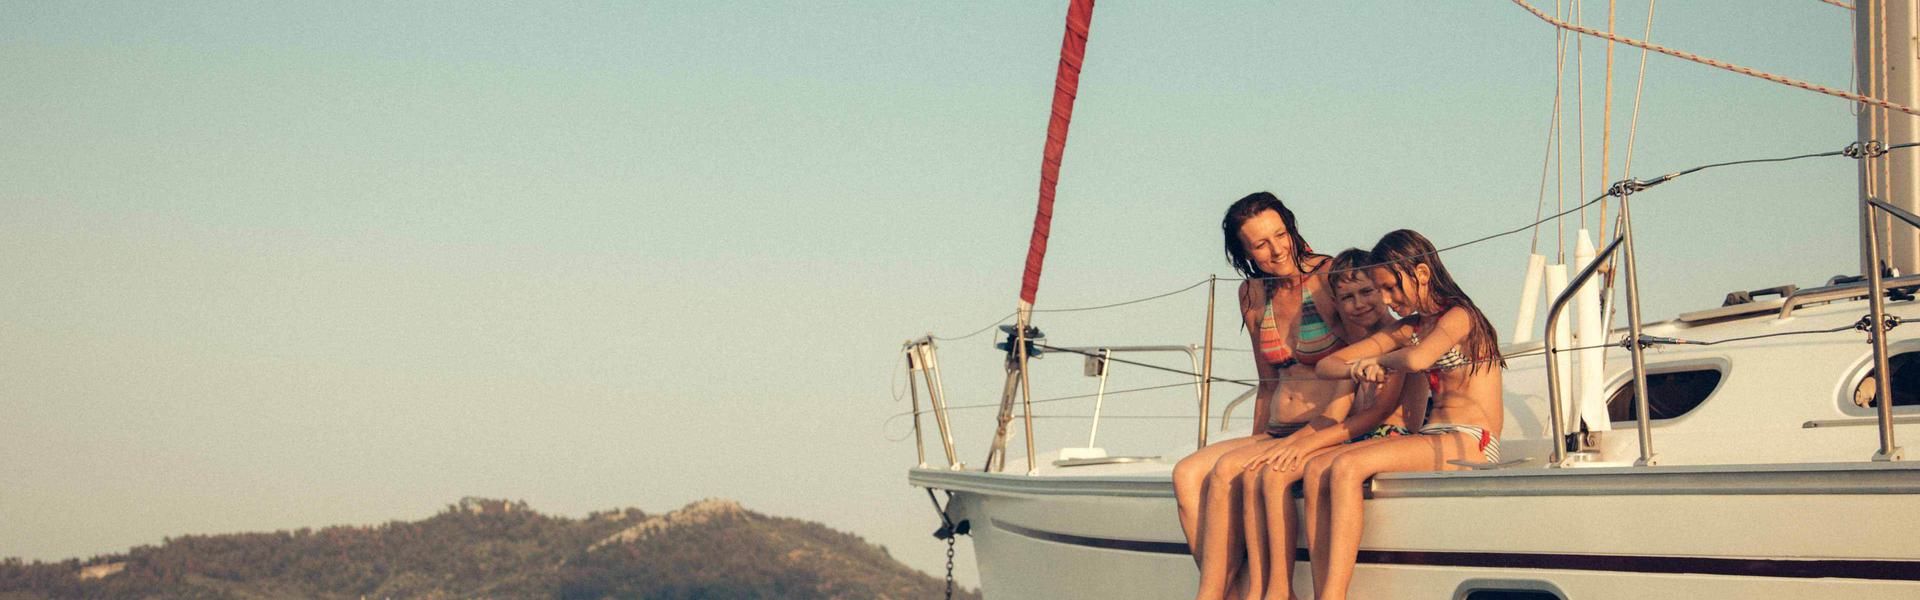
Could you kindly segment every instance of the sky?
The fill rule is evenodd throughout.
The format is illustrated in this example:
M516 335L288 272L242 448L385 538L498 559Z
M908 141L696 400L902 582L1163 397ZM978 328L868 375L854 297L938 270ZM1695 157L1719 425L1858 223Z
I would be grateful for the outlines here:
M905 478L915 460L899 346L917 335L963 336L1012 311L1030 227L1066 2L464 3L13 3L0 11L0 357L0 555L43 561L116 552L173 536L421 519L466 496L524 499L540 511L571 516L626 505L660 513L709 496L854 532L929 572L943 561L932 506ZM1591 39L1565 59L1559 168L1547 154L1556 83L1554 29L1509 2L1109 2L1095 9L1038 308L1097 306L1171 292L1231 271L1222 259L1217 219L1232 200L1263 189L1285 198L1316 250L1369 245L1389 229L1415 228L1443 246L1522 226L1599 191L1605 46ZM1644 309L1652 320L1718 304L1727 291L1821 282L1856 269L1856 165L1834 158L1702 172L1635 197ZM1634 174L1650 175L1711 162L1837 150L1855 136L1849 103L1654 54L1633 121L1638 51L1616 50L1609 179L1618 178L1630 137ZM1813 0L1659 4L1651 37L1660 43L1836 87L1850 86L1851 12ZM1204 335L1205 287L1117 309L1043 314L1035 320L1055 344L1194 344ZM1509 336L1527 253L1567 243L1587 213L1548 228L1447 252L1444 263ZM1112 452L1175 456L1193 444L1192 390L1170 389L1111 397L1106 414L1170 418L1105 421L1099 441ZM940 345L949 403L969 406L997 399L1001 359L985 335ZM1035 425L1042 451L1086 440L1090 401L1051 402ZM1048 356L1033 369L1036 399L1093 392L1077 360ZM990 410L954 412L962 461L979 464L992 426ZM1109 389L1166 384L1179 376L1117 370ZM1640 37L1647 7L1621 2L1617 29ZM1220 372L1250 374L1249 360L1227 352ZM1221 345L1245 347L1243 333L1221 324ZM1582 19L1604 25L1604 3L1594 1ZM976 581L963 541L961 581Z

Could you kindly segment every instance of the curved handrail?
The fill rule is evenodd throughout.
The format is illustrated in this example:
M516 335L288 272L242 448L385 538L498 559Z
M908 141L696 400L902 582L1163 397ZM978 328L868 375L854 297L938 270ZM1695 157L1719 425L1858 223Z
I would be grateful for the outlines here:
M1589 280L1623 243L1624 236L1616 236L1572 279L1550 305L1542 338L1548 384L1549 410L1551 423L1552 445L1548 462L1550 466L1560 466L1565 457L1566 436L1560 396L1560 375L1555 355L1558 351L1555 334L1559 319L1567 305L1573 300L1584 283Z

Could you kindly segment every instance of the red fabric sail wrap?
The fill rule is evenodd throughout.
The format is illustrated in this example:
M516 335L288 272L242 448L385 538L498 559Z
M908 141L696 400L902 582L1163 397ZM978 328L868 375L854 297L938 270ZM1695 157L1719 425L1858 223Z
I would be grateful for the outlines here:
M1077 90L1078 81L1084 57L1094 0L1072 0L1068 11L1042 165L1038 204L1019 298L1030 306L1034 302L1050 231L1050 224L1061 162Z

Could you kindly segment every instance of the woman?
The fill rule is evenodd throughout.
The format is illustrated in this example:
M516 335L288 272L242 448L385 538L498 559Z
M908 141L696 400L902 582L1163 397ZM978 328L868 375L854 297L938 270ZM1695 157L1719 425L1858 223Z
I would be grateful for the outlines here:
M1424 381L1406 386L1406 377L1395 375L1382 384L1365 384L1335 400L1336 405L1349 404L1346 419L1307 436L1297 435L1265 446L1269 449L1247 464L1259 481L1243 489L1248 507L1248 563L1255 569L1266 563L1264 599L1277 600L1291 598L1295 544L1294 506L1290 492L1292 485L1301 479L1306 460L1370 440L1412 433L1410 428L1418 428L1428 394ZM1379 290L1367 272L1368 252L1349 248L1333 258L1327 270L1340 320L1369 335L1391 329L1395 324L1381 298Z
M1183 459L1173 472L1181 525L1201 571L1200 600L1221 599L1236 585L1258 589L1264 569L1246 569L1247 580L1238 580L1234 572L1245 554L1243 486L1258 483L1244 466L1260 452L1260 443L1316 428L1308 421L1328 410L1340 382L1311 380L1311 364L1341 346L1330 302L1313 302L1314 297L1329 298L1322 270L1329 257L1312 254L1309 245L1300 236L1293 213L1274 195L1260 191L1230 205L1221 227L1228 261L1246 278L1239 290L1241 316L1254 344L1258 376L1253 435L1215 443ZM1309 380L1280 382L1288 370Z
M1387 234L1370 252L1370 275L1394 311L1405 316L1391 330L1371 336L1335 353L1317 365L1317 374L1330 377L1347 377L1359 382L1385 382L1391 374L1425 372L1433 393L1426 423L1413 436L1385 438L1309 460L1304 488L1310 513L1326 512L1326 535L1309 535L1310 544L1324 544L1324 550L1315 547L1315 600L1344 600L1352 576L1363 526L1363 481L1382 472L1462 469L1449 461L1499 462L1499 438L1503 419L1501 370L1505 365L1498 351L1497 334L1484 315L1450 277L1432 243L1416 232L1402 229Z

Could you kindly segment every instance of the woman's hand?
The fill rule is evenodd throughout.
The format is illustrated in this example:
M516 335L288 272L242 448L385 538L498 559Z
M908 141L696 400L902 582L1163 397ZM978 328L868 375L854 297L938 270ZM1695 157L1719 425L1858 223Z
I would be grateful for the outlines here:
M1246 469L1252 471L1266 466L1276 471L1297 469L1303 465L1307 452L1298 445L1287 441L1283 441L1266 450L1247 463Z
M1349 365L1349 376L1356 381L1370 383L1384 383L1387 378L1388 371L1379 364L1379 357L1367 357L1355 361Z

